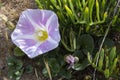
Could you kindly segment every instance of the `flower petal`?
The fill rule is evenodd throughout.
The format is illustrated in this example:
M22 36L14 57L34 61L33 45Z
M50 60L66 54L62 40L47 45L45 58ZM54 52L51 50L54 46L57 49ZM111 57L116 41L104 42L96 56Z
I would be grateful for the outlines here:
M33 34L34 32L34 28L29 19L26 15L28 14L24 12L23 12L20 17L16 27L16 30L14 31L19 30L19 31L18 35L19 33L26 34Z
M49 10L45 10L33 9L28 9L24 11L23 11L20 17L16 27L11 36L13 43L17 45L23 52L29 56L27 57L33 58L39 55L47 52L57 47L59 43L60 39L60 36L58 26L59 26L58 21L57 15L53 12ZM38 33L36 32L40 30L46 30L48 33L48 39L46 39L46 40L42 42L38 40L36 40L37 38L35 37L39 35L36 34Z
M42 22L40 22L44 25L46 25L47 21L48 21L53 14L55 14L55 13L49 10L41 10L42 14ZM46 27L47 27L48 26L46 26Z
M49 10L45 10L33 9L28 9L22 13L26 16L29 16L27 17L38 25L40 25L42 25L40 24L45 25L48 20L54 13L53 12ZM42 26L40 26L40 27L41 27Z
M56 48L58 46L58 42L55 41L51 38L49 38L49 39L40 45L37 50L38 53L41 54L45 53L51 50Z
M22 12L26 17L26 18L30 19L37 24L40 24L42 21L42 17L43 19L42 15L42 11L41 11L38 9L28 9Z
M29 47L25 49L23 49L25 53L26 53L29 58L33 58L39 55L41 55L35 51L37 50L37 49L40 44L41 43L37 44L39 43L35 44L34 46Z
M57 15L54 13L49 17L49 19L47 21L46 26L48 29L49 34L51 37L52 38L56 41L59 42L60 41L60 37L59 33L60 35L59 31L59 27Z
M21 49L25 49L29 47L33 46L37 43L33 40L31 39L19 39L14 41L16 45L20 47Z
M25 51L27 54L29 58L33 58L37 56L45 53L57 47L58 46L58 42L57 42L53 40L51 39L53 38L49 38L46 42L42 43L43 44L38 43L35 45L29 48ZM36 48L37 48L37 49L36 50Z

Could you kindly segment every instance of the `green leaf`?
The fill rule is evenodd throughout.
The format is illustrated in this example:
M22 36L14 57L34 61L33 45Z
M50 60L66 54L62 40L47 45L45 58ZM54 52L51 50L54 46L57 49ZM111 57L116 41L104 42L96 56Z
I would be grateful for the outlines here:
M116 57L116 47L113 47L110 51L109 55L108 53L109 61L109 68L112 72L113 69L113 66L116 66L115 62L114 64L114 60Z
M90 64L92 64L92 61L90 53L88 53L87 58Z
M60 69L60 65L59 64L55 58L50 58L52 59L48 59L48 64L49 64L52 71L52 72L57 73L58 73Z
M112 72L118 68L116 68L117 64L118 58L115 58L112 66L111 65L110 74L114 73Z
M110 75L109 74L109 69L105 69L104 74L107 79Z
M63 2L62 0L63 4L67 4L67 0L63 0Z
M97 20L100 21L99 10L99 4L98 0L96 0L96 12Z
M64 6L66 10L70 17L72 14L73 14L70 8L66 5Z
M93 63L96 63L97 59L97 58L99 55L99 53L97 52L94 58Z
M90 65L87 59L86 60L85 58L81 64L79 63L74 64L72 67L72 69L77 70L83 70Z
M82 4L85 9L86 4L85 0L82 0Z
M40 1L41 0L35 0L35 1L40 9L43 9L42 5Z
M14 49L14 55L17 56L24 56L26 54L22 51L21 50L21 49L17 47Z
M94 41L91 35L87 34L84 34L79 37L81 38L78 38L77 43L77 49L82 48L80 49L87 50L87 52L90 52L90 55L93 51L94 47Z
M45 67L42 71L43 75L46 77L48 77L48 72L46 68Z
M84 22L85 20L88 24L89 20L89 9L90 8L86 7L84 13Z
M75 34L71 28L70 35L70 42L71 48L72 50L76 50L76 39Z
M28 65L25 69L26 74L27 73L29 73L33 72L33 67L30 65Z
M90 15L89 13L90 17L90 22L92 23L93 22L92 18L93 12L93 8L95 1L96 0L89 0L89 2L88 6L90 10L89 11Z
M113 46L114 48L114 41L108 38L106 38L103 45L103 48L108 49L108 50L112 48ZM99 47L100 46L103 38L100 38L98 42Z
M114 25L116 22L118 18L118 15L114 16L114 17L112 21L112 25Z
M69 17L70 17L72 22L75 23L73 13L71 9L66 5L64 5L65 8Z
M113 47L108 55L109 57L110 62L114 62L113 61L116 56L116 47ZM112 64L111 63L111 65L112 65Z
M103 18L102 22L104 22L108 15L107 12L105 12Z
M76 56L81 60L82 60L86 57L83 53L82 51L78 50L76 50L73 55Z
M77 21L78 19L78 18L75 11L73 3L74 3L73 0L68 0L68 2L72 11L74 16L76 19Z
M62 77L67 79L70 80L71 76L72 78L71 72L63 69L61 70L60 71L59 75L62 76Z
M106 68L110 67L109 66L109 60L108 56L105 56L106 62Z
M56 9L60 9L61 8L57 5L57 1L55 0L50 0L50 1L52 4Z
M78 5L78 9L80 9L80 11L83 11L82 4L81 6L81 1L79 0L77 0L76 3Z
M8 76L9 76L11 80L20 80L21 76L23 72L23 69L19 70L13 71L12 70L8 72Z
M22 61L17 59L14 57L9 57L7 58L7 62L9 69L13 70L11 69L17 70L21 69L23 65L23 62Z
M8 75L11 79L12 80L19 80L23 72L23 67L22 69L23 65L23 62L20 60L19 60L14 57L9 57L7 58L8 70Z
M103 12L105 8L106 0L102 0L102 7L101 5L102 12Z
M16 71L14 74L17 76L21 76L22 72L23 71Z
M102 49L100 53L100 56L98 65L98 69L101 70L102 70L104 58L104 49Z

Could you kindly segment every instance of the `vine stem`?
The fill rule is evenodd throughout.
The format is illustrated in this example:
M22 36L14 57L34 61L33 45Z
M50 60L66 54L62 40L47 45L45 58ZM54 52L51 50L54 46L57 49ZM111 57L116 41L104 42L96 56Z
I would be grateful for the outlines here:
M100 53L103 46L105 40L108 34L110 27L112 23L112 20L109 24L104 36L102 41L98 52L98 56L96 62L96 66L98 65L98 61L100 56ZM113 16L115 16L117 11L117 9L119 6L120 0L118 0L118 1L115 8L114 7L114 11ZM94 70L93 76L93 80L96 80L95 76L96 78L96 68Z

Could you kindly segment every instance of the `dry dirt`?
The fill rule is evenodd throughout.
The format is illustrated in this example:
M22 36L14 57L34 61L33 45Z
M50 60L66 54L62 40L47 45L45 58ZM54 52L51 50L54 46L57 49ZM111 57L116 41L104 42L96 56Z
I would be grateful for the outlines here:
M11 80L8 77L7 73L8 73L7 65L6 60L7 57L11 55L12 55L13 50L14 46L15 45L11 42L10 35L12 31L11 27L12 28L15 27L16 24L18 20L20 13L24 10L28 8L36 8L35 0L0 0L0 80ZM37 70L34 70L39 68L34 68L34 69L33 73L29 74L26 74L22 75L22 76L21 80L43 80L42 76L40 76L40 72L38 72L38 76L35 74Z

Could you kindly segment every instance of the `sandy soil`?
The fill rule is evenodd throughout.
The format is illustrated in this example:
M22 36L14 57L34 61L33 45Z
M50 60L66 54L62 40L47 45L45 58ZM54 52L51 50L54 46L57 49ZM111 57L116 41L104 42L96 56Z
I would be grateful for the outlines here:
M12 29L9 28L15 27L16 24L18 20L20 13L24 10L28 8L36 8L36 5L34 0L0 0L0 80L9 80L7 73L8 71L7 66L6 59L10 54L11 56L14 46L14 45L11 41L10 36L11 31L12 33ZM40 71L38 74L39 76L37 77L35 73L36 72L34 72L30 74L26 74L22 75L22 76L21 80L42 80L44 79L40 78ZM38 69L36 68L33 70L36 71L35 69Z

